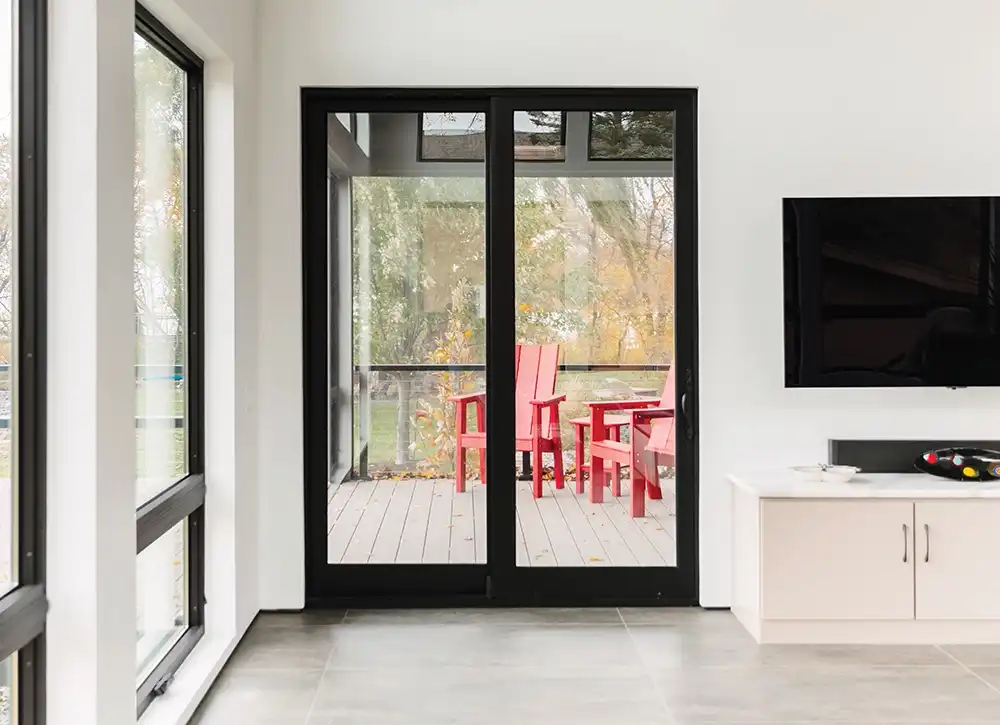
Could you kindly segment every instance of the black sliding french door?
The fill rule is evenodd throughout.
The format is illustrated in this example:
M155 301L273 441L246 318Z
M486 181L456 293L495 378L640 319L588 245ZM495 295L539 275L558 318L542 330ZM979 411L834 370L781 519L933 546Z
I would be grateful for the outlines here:
M303 90L303 304L307 601L314 606L349 602L389 606L459 604L695 604L697 597L697 429L695 91L657 89L515 89L429 90L308 88Z

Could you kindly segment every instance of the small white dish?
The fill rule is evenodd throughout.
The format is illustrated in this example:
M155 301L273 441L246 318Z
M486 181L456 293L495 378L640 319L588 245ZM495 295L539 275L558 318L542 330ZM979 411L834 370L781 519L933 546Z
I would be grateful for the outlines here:
M801 482L813 482L846 483L862 470L854 466L832 465L826 465L821 464L810 466L794 466L790 468Z

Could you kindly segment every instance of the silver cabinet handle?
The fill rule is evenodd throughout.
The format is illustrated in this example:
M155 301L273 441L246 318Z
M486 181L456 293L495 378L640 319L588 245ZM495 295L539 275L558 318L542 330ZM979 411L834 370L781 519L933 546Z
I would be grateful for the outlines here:
M925 554L924 563L929 562L929 526L926 522L923 526L925 533Z
M904 535L904 553L902 559L903 563L907 563L908 559L908 538L909 540L908 531L908 526L903 523L902 528Z

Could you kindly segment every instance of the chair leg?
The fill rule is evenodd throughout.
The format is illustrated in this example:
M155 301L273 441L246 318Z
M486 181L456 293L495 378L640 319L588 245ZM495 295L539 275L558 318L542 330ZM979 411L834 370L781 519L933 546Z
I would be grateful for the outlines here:
M576 425L574 428L574 439L576 468L575 472L576 486L576 494L584 494L583 470L584 466L584 449L585 445L584 438L585 434L583 426Z
M465 408L461 403L457 405L456 420L456 493L464 493L466 486L465 478L466 474L465 465L465 451L462 438L466 431L465 414Z
M462 446L460 438L456 448L456 493L464 493L466 488L465 483L465 478L466 474L465 467L465 450Z
M556 439L553 453L554 457L554 476L556 489L561 489L565 488L564 464L561 445L561 441Z
M532 472L532 480L533 484L532 489L534 499L542 498L543 493L543 484L542 480L543 470L543 462L540 439L536 437L533 441L532 446L532 457L533 461Z
M648 469L651 475L656 476L656 480L648 479L647 486L648 497L652 500L662 500L662 490L659 484L658 457L656 453L651 453L650 458L651 458L650 465Z
M645 511L646 479L638 472L637 467L633 467L632 482L630 495L631 505L631 514L633 518L645 517Z
M486 484L487 480L486 465L486 448L478 449L479 460L480 476L482 484ZM484 406L477 402L476 406L477 428L479 432L485 431L485 413Z
M603 503L604 499L604 463L603 459L592 454L591 458L590 477L591 481L590 490L590 499L591 503Z
M615 498L621 496L621 466L618 462L614 462L612 468L612 493ZM615 426L610 429L610 439L619 443L621 435L621 426Z

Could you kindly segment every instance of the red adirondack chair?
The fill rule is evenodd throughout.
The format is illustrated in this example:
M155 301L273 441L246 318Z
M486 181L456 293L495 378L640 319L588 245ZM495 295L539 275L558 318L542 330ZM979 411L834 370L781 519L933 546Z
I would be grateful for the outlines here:
M564 480L559 413L559 404L567 396L554 394L558 366L559 344L538 346L516 345L515 432L516 451L530 451L533 459L533 494L536 499L542 497L542 453L554 453L555 487L564 488ZM451 396L449 401L457 403L456 414L457 446L456 455L456 492L465 492L465 450L472 448L480 451L480 473L482 481L486 483L486 461L485 392ZM467 431L467 410L470 403L476 406L477 431Z
M591 411L591 479L590 500L594 503L602 503L604 498L605 461L614 465L612 480L612 495L620 496L619 466L628 465L632 467L631 500L631 512L633 517L645 516L645 499L647 492L651 499L662 499L656 469L656 465L673 465L675 456L674 421L675 397L675 373L671 365L661 398L593 402L587 403ZM628 443L621 443L618 435L610 436L606 418L606 411L631 411L629 420L630 438Z

